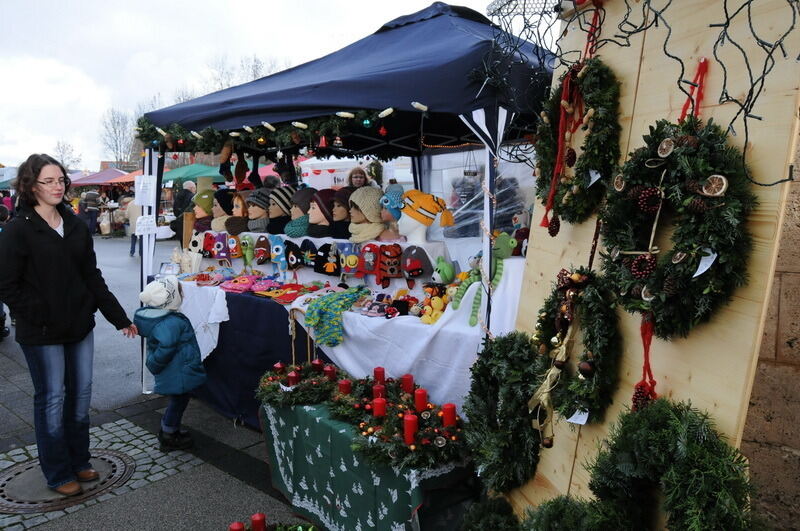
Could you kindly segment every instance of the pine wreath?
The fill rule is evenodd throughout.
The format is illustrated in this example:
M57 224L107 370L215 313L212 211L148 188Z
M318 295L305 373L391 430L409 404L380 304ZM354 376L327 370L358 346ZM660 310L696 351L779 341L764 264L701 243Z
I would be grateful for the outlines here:
M746 218L756 205L756 200L749 187L740 151L727 143L727 134L711 121L704 125L696 118L690 117L678 125L661 119L644 138L646 145L631 153L620 174L616 176L603 213L603 240L607 254L603 254L603 271L618 292L620 302L628 312L653 313L656 336L665 339L675 336L686 336L695 325L710 319L712 312L728 301L736 288L747 282L746 266L751 247L751 238L746 226ZM650 248L654 224L671 213L675 227L672 237L673 250L667 251ZM702 257L710 251L718 255L710 269L693 278Z
M557 409L563 418L568 418L578 411L589 412L588 423L602 420L605 409L611 402L618 380L618 362L621 351L613 293L603 280L590 270L582 267L572 271L561 269L552 292L540 310L533 342L540 356L550 358L545 370L538 375L537 382L539 388L529 406L543 408L548 417L541 424L545 429L549 422L552 409ZM567 350L570 338L578 332L573 324L576 318L580 328L584 350L575 364L577 370L572 370L567 362L570 354ZM546 438L543 442L546 448L553 443Z
M640 411L623 413L593 462L588 466L591 476L589 487L597 499L590 501L561 496L541 505L529 513L522 528L539 530L574 529L594 530L619 529L651 529L655 509L654 490L659 487L664 494L663 510L668 514L668 529L710 529L739 530L752 529L755 516L751 510L749 499L753 491L748 478L746 459L717 433L708 415L693 408L688 404L658 399ZM566 514L569 524L564 528Z
M302 365L291 366L287 369L283 369L280 373L273 371L269 371L262 376L256 394L258 399L265 403L278 407L321 403L329 400L336 385L336 380L344 374L341 370L337 369L337 376L331 380L325 377L323 373L317 370L309 363ZM299 373L299 384L289 387L289 374L293 371Z
M573 168L574 178L563 171L558 177L557 188L554 195L552 224L559 218L571 223L579 223L587 219L597 208L606 193L606 182L614 173L620 157L619 145L620 127L618 122L619 84L612 70L597 58L592 58L565 73L542 112L537 130L536 153L536 194L543 203L547 204L558 156L559 128L563 99L575 116L575 122L588 132L585 136L579 157L571 146L564 150L564 167ZM571 105L563 98L563 80L571 75L583 104ZM591 170L598 172L604 178L590 186Z
M464 428L464 435L482 480L489 489L499 492L506 492L525 483L534 475L538 463L541 440L540 434L532 425L533 416L529 413L528 401L536 389L536 377L550 363L546 356L537 356L536 349L531 337L521 332L513 332L507 335L486 340L483 350L471 369L472 377L471 387L463 408L468 421Z

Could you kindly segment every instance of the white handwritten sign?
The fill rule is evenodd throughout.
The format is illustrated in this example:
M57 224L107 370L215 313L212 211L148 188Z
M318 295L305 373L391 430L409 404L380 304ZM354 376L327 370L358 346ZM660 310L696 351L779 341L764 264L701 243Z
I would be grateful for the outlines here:
M156 199L156 175L143 175L135 176L135 194L134 203L141 206L149 206L154 207Z
M154 215L145 215L137 218L136 225L136 235L141 236L152 234L156 234L158 229Z

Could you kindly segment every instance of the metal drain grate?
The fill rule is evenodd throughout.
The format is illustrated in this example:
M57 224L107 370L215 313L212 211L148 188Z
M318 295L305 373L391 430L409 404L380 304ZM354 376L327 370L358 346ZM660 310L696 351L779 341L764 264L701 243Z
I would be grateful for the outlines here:
M107 449L93 448L91 463L100 476L98 480L82 484L84 492L80 495L72 497L65 497L49 489L39 467L38 459L23 462L0 472L0 513L8 513L17 514L46 512L64 509L100 495L125 483L135 471L135 461L129 456L121 452Z

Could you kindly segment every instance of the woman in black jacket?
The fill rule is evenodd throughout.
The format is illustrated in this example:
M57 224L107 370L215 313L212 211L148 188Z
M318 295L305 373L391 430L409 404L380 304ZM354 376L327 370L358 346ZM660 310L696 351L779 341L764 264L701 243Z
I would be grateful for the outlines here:
M108 289L96 263L92 238L85 224L77 218L62 199L70 186L64 167L50 156L33 154L19 168L14 185L20 201L20 212L0 233L0 299L7 304L16 323L16 339L25 354L34 386L34 420L40 464L49 487L62 495L70 496L83 492L79 483L98 479L98 473L91 468L89 446L89 409L91 396L94 314L97 309L128 338L136 337L137 331L114 296Z

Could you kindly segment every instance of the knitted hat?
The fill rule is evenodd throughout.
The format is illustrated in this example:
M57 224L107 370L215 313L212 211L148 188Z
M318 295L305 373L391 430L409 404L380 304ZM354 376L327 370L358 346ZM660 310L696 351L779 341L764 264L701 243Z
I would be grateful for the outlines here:
M211 215L213 206L213 201L214 193L210 190L206 190L195 195L192 200L193 203L201 208L207 215Z
M291 204L292 197L296 191L293 186L281 186L272 190L269 197L277 204L286 215L290 215Z
M357 269L355 275L356 278L363 278L368 275L372 274L377 276L379 267L380 246L376 244L371 243L363 246L358 261Z
M380 245L379 268L376 277L376 282L380 284L385 289L389 287L391 278L402 278L403 274L401 266L401 256L403 251L400 245L395 243L395 244Z
M257 239L256 243L254 247L254 255L257 264L261 265L265 263L271 259L270 244L269 240L267 235L260 235Z
M179 282L177 276L169 276L157 279L145 286L144 290L140 293L139 298L144 305L155 308L170 310L179 310L182 301L179 290Z
M259 188L250 193L245 201L249 204L252 204L261 208L267 211L269 207L270 190L263 188Z
M296 205L302 210L304 214L307 214L310 206L311 199L318 190L308 187L310 188L304 188L296 191L291 198L291 202Z
M365 186L357 189L350 195L350 202L356 205L365 216L368 221L372 223L381 223L381 218L380 214L381 210L381 206L380 202L382 194L380 189L370 186Z
M356 189L352 187L343 187L336 191L334 196L334 200L345 206L345 207L349 209L349 201L352 194Z
M333 276L339 276L341 271L339 262L338 247L334 244L323 244L318 249L314 264L314 271L318 273Z
M310 239L305 239L301 244L300 248L303 256L303 262L305 266L313 267L314 265L317 252L317 249L314 243Z
M333 222L332 210L334 197L336 192L332 189L323 189L315 192L310 200L315 203L329 223Z
M287 265L289 270L296 270L304 265L301 248L298 245L290 240L285 240L285 252Z
M230 259L230 251L228 245L227 237L227 233L221 232L216 234L213 248L212 253L212 257L216 259Z
M348 242L337 242L338 252L339 252L340 264L342 274L352 274L356 272L358 261L358 254L355 248L355 244Z
M454 224L453 214L447 209L445 200L436 196L413 189L403 194L403 198L404 204L402 208L402 213L406 214L421 223L429 227L433 224L437 214L441 213L440 226L450 226Z
M233 195L236 193L230 189L220 189L214 193L213 197L217 200L217 202L225 213L229 216L233 214Z
M404 191L402 185L398 184L391 184L386 189L384 194L381 198L381 206L389 212L396 221L401 217L401 210L404 204L403 199L403 195Z
M425 250L421 247L412 245L406 248L402 254L402 266L403 274L407 281L409 288L413 289L415 283L414 279L418 277L431 275L432 271L432 267L431 262Z

